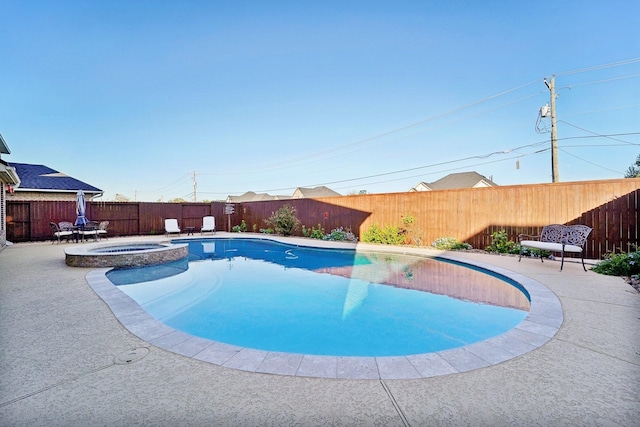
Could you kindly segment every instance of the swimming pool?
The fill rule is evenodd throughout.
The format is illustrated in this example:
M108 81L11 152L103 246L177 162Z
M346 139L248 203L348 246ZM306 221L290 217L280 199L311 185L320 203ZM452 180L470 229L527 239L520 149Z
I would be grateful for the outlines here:
M442 260L396 254L358 253L352 250L330 250L289 245L258 239L218 239L180 240L189 244L189 265L176 270L167 266L111 271L107 277L154 317L169 326L192 335L236 346L266 351L331 356L379 357L413 355L447 350L486 340L514 328L528 315L529 299L525 290L515 282L500 276ZM159 268L171 273L165 277L157 272Z
M505 277L524 288L530 297L529 315L514 328L498 336L462 347L436 352L404 356L369 357L321 356L303 354L266 351L231 345L191 335L169 327L152 316L105 276L112 268L100 268L89 271L86 276L87 282L92 289L107 305L119 322L131 333L147 344L148 348L157 348L199 361L225 368L265 374L332 379L420 379L466 372L502 363L541 347L555 336L562 324L564 319L561 303L555 294L543 284L518 272L497 266L506 258L485 255L435 251L423 248L415 248L319 241L292 237L264 236L267 240L310 247L348 248L353 250L377 253L381 256L400 254L443 258L452 262L457 262ZM158 277L179 273L180 268L169 268ZM232 234L233 238L240 239L252 236L248 234ZM164 241L160 238L150 238L146 241Z

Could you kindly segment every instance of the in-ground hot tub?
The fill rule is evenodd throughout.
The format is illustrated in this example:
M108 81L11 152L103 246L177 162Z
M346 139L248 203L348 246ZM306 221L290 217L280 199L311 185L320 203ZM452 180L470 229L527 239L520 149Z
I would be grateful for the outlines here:
M66 264L70 266L95 268L106 267L121 267L144 266L161 264L182 259L188 257L188 244L135 242L119 243L76 245L65 249Z

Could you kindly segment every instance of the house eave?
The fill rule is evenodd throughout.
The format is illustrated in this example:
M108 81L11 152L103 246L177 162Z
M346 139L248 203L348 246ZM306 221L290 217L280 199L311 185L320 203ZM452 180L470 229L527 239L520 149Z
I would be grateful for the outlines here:
M0 162L0 180L4 183L13 185L18 186L21 182L19 177L16 172L15 168L8 166L2 162Z

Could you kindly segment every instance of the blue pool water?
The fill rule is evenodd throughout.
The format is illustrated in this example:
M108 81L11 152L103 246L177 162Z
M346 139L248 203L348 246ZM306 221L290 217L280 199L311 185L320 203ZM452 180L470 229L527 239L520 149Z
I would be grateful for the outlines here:
M270 351L339 356L392 356L425 353L454 348L490 338L512 329L527 316L529 299L521 290L499 278L473 269L428 258L299 247L255 239L188 240L190 251L189 261L166 264L162 266L115 270L108 273L108 278L152 315L169 326L193 335L239 346Z

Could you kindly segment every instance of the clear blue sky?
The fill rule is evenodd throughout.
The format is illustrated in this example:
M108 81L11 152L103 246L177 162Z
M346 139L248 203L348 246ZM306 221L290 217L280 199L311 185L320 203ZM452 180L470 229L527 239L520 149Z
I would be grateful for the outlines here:
M432 182L452 172L476 171L503 185L551 182L550 133L536 133L537 112L550 98L542 79L556 74L560 181L621 178L640 152L640 2L634 1L230 1L62 1L0 0L0 90L0 131L11 150L5 161L46 165L104 190L107 201L119 193L136 200L193 199L194 172L198 199L217 200L251 191L290 195L296 187L326 185L344 195L366 189L367 193L404 192L421 181Z

